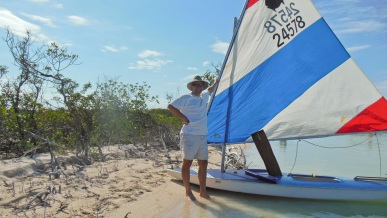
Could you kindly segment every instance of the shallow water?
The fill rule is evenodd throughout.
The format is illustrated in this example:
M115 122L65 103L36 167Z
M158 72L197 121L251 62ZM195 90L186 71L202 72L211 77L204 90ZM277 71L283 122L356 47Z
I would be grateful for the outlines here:
M367 134L340 136L317 139L310 139L302 141L296 140L286 141L286 145L278 141L271 142L272 148L282 171L288 173L298 173L335 176L345 177L366 176L377 176L387 177L387 133L378 133L376 136L372 134ZM245 150L247 158L247 164L250 164L248 168L265 168L263 163L254 144L248 144Z
M282 198L266 197L226 192L211 189L212 200L207 200L199 199L197 202L183 201L172 210L167 212L164 217L325 217L330 217L334 218L339 217L387 217L387 201L382 201L370 203L368 202L319 201L307 200L299 200Z
M287 141L285 145L278 142L271 142L274 153L283 172L336 176L352 178L356 176L377 176L387 177L387 134L382 134L378 133L377 137L368 134L318 139L307 141L317 145L312 145L303 141ZM370 202L362 201L358 202L350 201L330 201L306 200L249 195L210 189L211 200L199 199L195 202L183 201L173 209L161 215L164 217L277 217L335 217L387 217L387 201L376 201ZM254 144L247 144L244 149L247 159L250 168L265 168L263 163L259 156ZM193 189L196 193L199 189L194 185ZM333 148L333 147L343 146L349 148ZM322 148L317 146L325 146L330 148ZM357 146L347 147L357 144Z

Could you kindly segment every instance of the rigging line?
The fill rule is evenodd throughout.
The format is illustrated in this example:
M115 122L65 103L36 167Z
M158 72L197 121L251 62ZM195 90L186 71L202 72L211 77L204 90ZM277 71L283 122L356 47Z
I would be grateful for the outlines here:
M330 147L318 145L308 141L304 140L300 140L297 142L297 146L296 157L297 159L298 145L299 141L303 141L312 145L323 148L335 149L338 148L348 148L357 146L363 144L363 143L372 139L372 137L370 137L358 143L353 145L347 146L342 146ZM382 165L382 160L381 155L380 144L377 133L375 132L373 135L375 136L377 143L378 147L379 163L379 177L381 177ZM292 171L294 166L293 164ZM295 165L295 162L294 163Z
M331 149L344 148L348 148L357 146L362 144L367 141L368 141L373 137L369 137L371 138L368 138L363 141L353 145L347 146L336 146L332 147L328 146L324 146L318 145L314 143L304 140L303 139L299 141L303 141L307 143L318 147Z
M298 140L296 148L296 154L293 165L289 173L287 174L290 175L291 175L292 172L296 162L298 154L298 150L299 142L302 140Z
M380 164L379 168L380 166L379 170L380 172L379 173L379 177L381 177L381 171L382 167L381 162L382 161L381 158L381 154L380 145L377 134L376 135L376 131L374 134L376 138L378 146L379 156L379 166Z
M245 163L245 169L248 169L249 167L254 161L251 161L247 166ZM245 161L246 159L247 161L246 156L242 150L241 146L240 148L241 150L241 154L242 152L245 159ZM245 151L246 149L246 145L247 147L246 142L247 141L243 142L244 146L245 147L243 147Z

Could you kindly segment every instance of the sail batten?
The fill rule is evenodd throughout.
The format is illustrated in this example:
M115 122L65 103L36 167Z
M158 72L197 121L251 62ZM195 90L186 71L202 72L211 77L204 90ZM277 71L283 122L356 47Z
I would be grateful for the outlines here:
M254 1L250 0L238 32L230 48L229 56L224 63L220 83L213 98L208 115L209 126L208 141L214 143L225 143L242 142L246 140L254 133L264 128L269 140L292 138L306 138L354 132L365 132L386 130L387 107L385 107L385 98L379 93L353 60L324 20L309 0L292 1L282 0L280 4L266 5L267 1Z

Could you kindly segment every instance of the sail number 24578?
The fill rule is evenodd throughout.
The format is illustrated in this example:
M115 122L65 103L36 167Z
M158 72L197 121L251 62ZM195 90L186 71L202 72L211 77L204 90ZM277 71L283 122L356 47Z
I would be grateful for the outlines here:
M305 23L300 15L296 16L301 12L295 7L295 3L292 2L287 6L283 9L279 10L275 15L270 18L270 20L266 21L264 26L269 34L273 33L273 40L276 40L277 44L277 47L281 47L284 43L285 40L289 40L301 29L305 27Z

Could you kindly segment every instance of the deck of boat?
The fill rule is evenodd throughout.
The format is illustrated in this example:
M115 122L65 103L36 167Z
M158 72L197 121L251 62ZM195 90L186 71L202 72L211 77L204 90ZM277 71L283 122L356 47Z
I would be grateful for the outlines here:
M266 170L254 169L249 169L250 173L243 170L234 171L228 170L222 173L219 169L208 169L207 174L207 187L222 190L261 195L284 197L317 199L352 200L364 200L387 199L387 182L382 180L363 180L325 176L297 174L285 174L275 177L268 175ZM181 169L169 169L168 172L171 176L181 180ZM197 177L197 170L191 168L191 183L195 184L199 184ZM257 175L252 175L253 172Z

